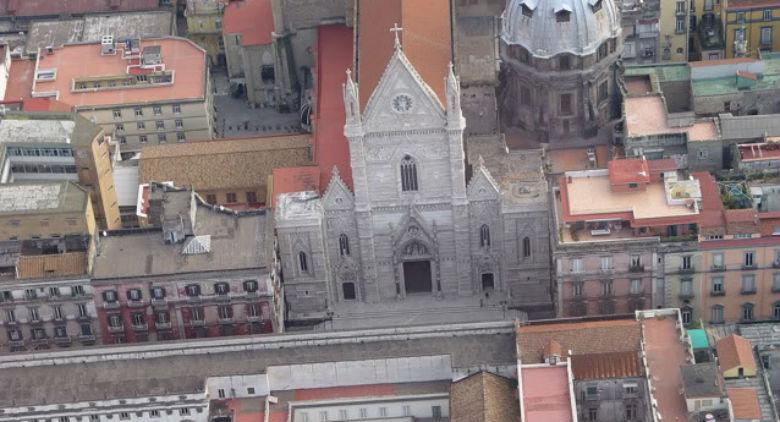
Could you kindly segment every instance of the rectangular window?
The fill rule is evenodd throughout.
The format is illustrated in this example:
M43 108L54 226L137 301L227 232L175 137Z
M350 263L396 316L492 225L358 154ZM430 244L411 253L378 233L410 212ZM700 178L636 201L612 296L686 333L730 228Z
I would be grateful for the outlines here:
M766 9L764 10L763 11L763 20L766 21L771 21L773 16L772 16L773 14L771 9Z
M583 268L582 263L582 259L580 258L575 258L571 259L571 272L574 273L578 273L582 272Z
M685 17L683 16L677 16L676 21L675 28L675 32L678 33L683 33L685 30Z
M141 121L137 122L137 129L140 130L144 130L145 128L145 122Z
M144 144L148 143L148 137L145 135L140 135L139 138L139 142L143 144Z
M134 107L134 113L136 117L139 117L143 116L143 109L140 107Z
M225 390L223 389L218 389L218 397L221 398L225 398Z
M177 142L184 142L186 139L185 133L183 132L176 132Z
M16 321L15 311L12 309L8 309L10 310L6 310L6 321L11 323Z
M677 1L676 4L676 13L679 14L684 14L685 12L685 2L683 1Z
M737 12L736 17L737 24L738 23L744 23L745 21L745 13L743 12Z
M183 128L183 120L181 119L175 119L175 126L178 130L178 128Z
M689 255L687 255L682 257L682 267L680 267L684 270L688 270L692 269L692 257Z
M163 130L165 129L165 125L164 121L160 120L156 120L158 121L155 121L155 126L157 130Z
M256 192L250 191L245 193L247 203L257 203L257 197Z
M232 192L228 192L226 195L226 202L229 203L236 203L237 201L237 197L236 193Z
M642 287L642 280L640 279L632 279L631 282L630 289L630 293L636 295L641 294L643 290Z
M55 307L54 305L52 309L53 311L53 315L54 319L58 319L59 320L63 319L62 309L61 306L57 305Z
M693 293L693 283L692 279L681 279L680 290L680 295L687 296L691 296Z
M756 289L755 282L755 276L751 274L743 274L742 277L742 294L750 294L755 293Z
M158 134L157 135L158 143L163 144L167 142L167 138L165 133L160 133Z
M154 105L156 106L153 106L153 114L156 115L161 115L162 113L162 107L158 105Z
M577 297L581 297L583 294L583 282L575 282L572 284L573 290L573 296Z
M180 408L179 410L179 414L183 416L189 415L190 413L190 409L188 408Z
M610 256L603 256L605 257L601 257L601 269L604 270L610 270L613 268L613 264L612 257Z
M441 406L432 406L431 411L432 409L432 417L437 420L442 418L442 410Z
M754 253L751 251L747 252L745 252L744 257L744 266L747 267L753 267L754 265Z
M120 118L122 117L122 113L121 109L113 109L112 112L113 118Z
M723 277L712 277L712 290L711 290L713 294L724 294L725 292L724 285L723 281L724 281Z
M608 83L609 82L605 81L599 85L598 90L598 99L600 102L604 101L608 99Z
M207 194L206 197L206 202L213 205L217 203L216 198L217 197L213 194Z
M179 104L174 104L173 106L172 104L172 109L173 113L177 114L181 113L181 105Z
M116 124L115 125L115 132L122 132L124 131L124 127L123 123L118 123Z
M780 273L774 273L773 276L772 291L775 292L780 292Z
M604 297L611 296L613 293L613 281L611 280L605 280L601 281L602 292L602 296L606 296Z
M87 307L86 304L79 304L77 305L79 316L80 317L88 317Z
M130 418L130 413L128 412L120 412L119 417L120 420L129 420Z
M560 113L563 115L571 115L573 107L572 106L572 94L562 94L560 97Z
M28 299L36 299L37 297L37 290L35 289L26 289L25 292L25 297Z
M772 27L763 27L761 28L760 37L760 45L763 47L771 47L772 43Z
M713 253L712 257L713 263L713 269L723 269L724 267L724 257L723 253Z

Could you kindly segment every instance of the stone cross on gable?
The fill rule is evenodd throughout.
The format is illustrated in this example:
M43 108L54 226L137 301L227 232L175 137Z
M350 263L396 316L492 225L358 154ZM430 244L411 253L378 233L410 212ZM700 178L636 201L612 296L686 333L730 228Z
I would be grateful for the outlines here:
M395 37L395 46L396 48L400 48L401 44L400 45L399 33L404 30L403 29L403 28L398 26L398 23L394 23L394 25L390 30L390 32L393 32Z

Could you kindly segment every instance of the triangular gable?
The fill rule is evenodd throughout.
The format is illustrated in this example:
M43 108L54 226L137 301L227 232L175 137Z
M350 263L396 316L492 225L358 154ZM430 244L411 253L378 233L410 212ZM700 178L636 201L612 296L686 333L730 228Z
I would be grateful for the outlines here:
M334 165L331 175L331 179L323 196L323 207L327 210L350 210L353 208L354 198L352 193L346 185L346 184L340 176L338 169Z
M427 123L432 124L440 124L445 118L445 108L438 97L414 68L399 46L388 63L382 76L376 88L370 97L363 114L365 126L371 127L384 122L396 125L408 121L413 122L417 126L423 126ZM398 95L404 95L411 98L412 105L408 112L399 113L394 110L393 103ZM447 74L442 74L443 79Z
M496 200L500 198L500 190L497 184L485 166L481 156L480 155L478 165L474 168L474 173L467 187L467 196L470 201L492 200Z

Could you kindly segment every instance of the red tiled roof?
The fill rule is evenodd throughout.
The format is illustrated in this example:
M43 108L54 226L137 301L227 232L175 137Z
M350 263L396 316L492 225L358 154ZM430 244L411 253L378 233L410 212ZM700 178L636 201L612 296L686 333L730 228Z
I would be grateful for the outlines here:
M670 158L666 158L668 159L648 160L647 163L648 167L651 173L658 172L672 171L677 170L677 165L675 161Z
M25 16L39 16L94 13L155 10L159 8L159 0L0 0L0 14L4 15Z
M25 59L12 59L9 73L8 82L5 95L5 101L16 101L25 98L30 97L33 83L35 68L35 60Z
M757 367L753 354L752 346L749 340L737 335L733 334L722 339L718 342L716 347L718 355L719 366L722 372L739 367L755 370Z
M635 377L642 376L643 372L638 352L629 351L627 352L620 352L574 355L571 358L571 365L574 378L578 380L593 379L601 379Z
M309 191L320 191L320 170L318 166L306 166L302 167L274 168L273 172L273 192L271 200L272 207L275 207L278 194L287 193Z
M647 161L643 159L622 159L618 160L613 160L608 163L609 178L611 185L622 185L630 183L649 183L650 179L650 174Z
M342 85L346 79L346 70L352 66L352 30L344 26L319 26L318 31L316 73L315 87L316 91L316 103L314 121L314 161L319 166L321 175L320 186L323 190L327 188L333 166L337 167L342 178L347 185L352 188L352 177L348 142L343 133L346 118L342 93Z
M702 197L701 208L699 216L699 227L721 227L725 224L723 216L723 207L718 186L713 176L708 172L696 172L691 174L699 180Z
M396 22L403 30L400 35L402 45L406 56L423 79L437 95L443 105L446 99L444 80L448 70L448 63L452 61L451 48L451 35L449 0L359 0L358 70L357 75L360 91L360 105L364 108L378 83L394 50L394 36L389 30Z
M762 418L762 415L756 390L752 388L727 388L727 393L733 408L734 416L737 419L752 420L757 420Z
M294 396L294 400L298 401L309 400L317 400L341 398L377 396L383 396L394 395L396 391L394 385L390 384L373 384L369 385L351 386L325 388L305 389L301 389L295 390Z
M241 0L230 2L224 11L223 22L223 32L226 34L241 34L241 45L245 46L262 45L267 45L272 43L272 33L275 29L273 19L271 0Z

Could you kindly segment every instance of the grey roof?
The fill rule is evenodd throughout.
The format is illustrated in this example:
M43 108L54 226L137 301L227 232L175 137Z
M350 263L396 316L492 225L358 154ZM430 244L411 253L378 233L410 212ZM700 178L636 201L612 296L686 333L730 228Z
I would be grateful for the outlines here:
M721 114L719 116L722 139L730 140L762 138L765 136L780 136L780 115L776 114L741 116L733 116L730 114Z
M515 336L512 332L503 334L462 334L454 336L443 336L385 341L372 341L373 337L361 342L350 342L346 344L313 345L286 347L282 350L248 350L152 358L148 357L120 360L102 360L94 362L8 368L0 369L0 385L13 394L0 394L0 407L52 404L97 400L142 397L167 394L175 395L202 391L206 377L263 373L268 366L278 365L423 356L450 355L454 368L462 368L506 366L514 364ZM265 336L256 336L257 342L263 342Z
M683 365L681 369L686 398L703 397L719 397L724 395L723 383L716 363L712 362Z
M204 204L198 200L194 233L201 236L210 235L210 253L184 256L182 250L186 243L166 244L161 230L146 230L131 232L122 231L100 238L98 255L95 259L93 275L94 279L109 279L119 277L130 277L179 274L183 273L261 268L266 266L266 234L267 224L265 214L260 212L238 213L228 210L222 211L217 207Z
M40 182L5 184L0 185L0 215L39 214L76 212L84 210L87 205L88 193L76 184L68 181L60 181L56 182Z
M621 30L619 10L613 0L511 0L506 8L502 17L503 21L502 39L505 43L522 45L532 54L539 57L551 57L564 52L579 55L593 54L603 42L610 38L620 36ZM571 19L567 22L556 22L556 11L568 11ZM530 17L523 14L524 6L534 11ZM591 5L601 2L601 10L594 12Z
M49 46L56 47L71 43L89 43L100 42L102 36L111 34L118 43L127 38L155 38L172 35L172 19L170 11L149 11L147 12L90 15L79 19L36 21L30 24L26 46L26 52L31 53Z
M72 144L89 145L102 130L100 126L75 113L47 112L9 112L0 122L0 144L44 143L49 144Z
M133 160L129 161L119 161L113 170L113 175L118 204L121 207L131 206L135 207L137 203L138 197L139 175L138 170L138 160Z

